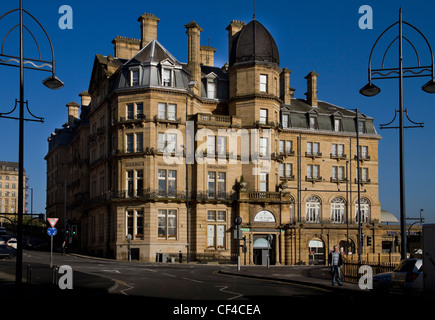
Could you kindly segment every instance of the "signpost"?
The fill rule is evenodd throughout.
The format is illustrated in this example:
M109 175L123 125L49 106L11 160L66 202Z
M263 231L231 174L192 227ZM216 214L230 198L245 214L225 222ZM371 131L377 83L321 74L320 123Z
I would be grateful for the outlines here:
M48 221L51 226L51 228L48 228L47 231L48 234L51 238L51 242L50 261L50 268L52 268L53 264L53 238L57 233L57 229L53 226L55 226L58 220L58 218L47 218Z

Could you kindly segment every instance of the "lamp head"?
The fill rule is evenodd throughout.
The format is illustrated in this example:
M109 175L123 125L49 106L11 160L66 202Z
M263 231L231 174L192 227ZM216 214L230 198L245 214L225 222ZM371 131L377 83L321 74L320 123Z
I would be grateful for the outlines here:
M429 80L426 84L422 86L422 90L428 93L435 93L435 79L430 79L432 80Z
M64 83L58 78L53 74L51 76L47 78L42 81L45 86L51 89L55 90L64 87Z
M371 97L377 95L382 90L375 85L370 82L369 83L364 86L364 87L359 90L360 94L365 95L363 96Z

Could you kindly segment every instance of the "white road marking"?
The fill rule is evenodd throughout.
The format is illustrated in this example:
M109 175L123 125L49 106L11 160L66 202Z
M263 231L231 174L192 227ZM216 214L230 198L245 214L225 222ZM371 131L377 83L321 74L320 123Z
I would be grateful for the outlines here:
M203 283L203 281L192 279L188 278L184 278L184 276L182 279L195 282L199 283Z
M238 293L225 290L226 288L227 290L228 286L215 286L222 289L219 289L219 291L232 294L235 294L235 296L227 299L228 300L232 300L243 296L243 294Z
M111 270L105 269L100 270L104 272L110 272L119 273L121 272L115 269Z
M162 273L162 274L173 277L177 277L174 275L166 273Z

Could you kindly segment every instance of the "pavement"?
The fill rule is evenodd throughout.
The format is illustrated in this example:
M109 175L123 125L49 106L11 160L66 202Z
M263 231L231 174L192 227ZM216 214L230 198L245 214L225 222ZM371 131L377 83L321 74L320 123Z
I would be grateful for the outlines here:
M0 296L16 298L18 294L22 299L25 296L32 298L39 297L43 295L55 295L56 298L61 298L65 295L70 295L69 291L74 292L76 297L101 296L105 296L118 286L116 282L110 279L74 271L74 290L59 290L57 283L53 283L53 269L46 264L37 264L33 263L30 278L27 267L24 263L23 268L22 289L18 292L15 283L15 260L0 260ZM219 273L226 275L254 278L266 280L278 281L332 290L350 290L361 291L357 284L343 282L343 286L338 286L332 287L331 275L329 267L323 266L268 266L241 266L239 271L236 265L228 264L226 265L218 265L220 268ZM57 279L62 276L58 274Z
M356 283L343 282L341 286L336 285L332 287L332 279L330 271L330 267L324 266L309 266L305 265L283 266L279 266L275 265L267 267L265 266L241 266L239 271L236 266L231 265L223 268L219 273L237 276L285 282L290 283L315 287L324 289L341 290L345 291L347 290L362 291Z
M159 307L163 310L173 310L167 307L175 305L176 301L146 298L146 302L139 297L125 296L121 294L111 294L116 292L119 284L113 280L95 275L74 271L74 290L60 290L57 284L53 284L53 269L46 264L32 264L31 283L28 283L27 265L23 264L23 279L21 287L17 287L15 283L15 260L0 260L0 294L2 305L8 309L17 310L20 316L51 315L55 314L61 315L64 320L71 318L76 320L78 316L85 316L88 311L97 308L109 317L115 316L113 307L122 305L126 309L135 308L139 305L150 307ZM379 296L367 290L361 290L356 283L343 282L343 286L333 286L329 266L308 266L304 265L290 266L241 266L239 271L236 265L215 265L219 273L226 276L251 278L289 283L319 290L319 298L324 300L315 299L316 295L305 297L290 301L298 301L298 306L302 308L302 302L310 305L315 301L318 308L321 301L346 301L350 308L356 306L352 302L372 305L374 301L382 306L389 315L396 311L401 315L403 311L397 306L431 306L435 300L435 295L427 296L418 296L411 299L405 295L385 295ZM270 314L283 311L281 309L271 310L270 306L263 303L262 308ZM194 301L188 301L189 305L199 303ZM233 303L247 303L243 301L233 301ZM201 302L204 307L207 302ZM224 319L230 319L226 315ZM311 312L318 310L314 308ZM157 264L152 264L154 268ZM166 264L162 263L163 268Z

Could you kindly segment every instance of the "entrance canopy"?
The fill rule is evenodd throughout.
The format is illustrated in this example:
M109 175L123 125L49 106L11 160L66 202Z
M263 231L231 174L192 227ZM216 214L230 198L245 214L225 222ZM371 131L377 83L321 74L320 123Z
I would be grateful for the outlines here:
M253 245L254 249L263 248L270 248L269 242L268 241L266 237L259 237L255 239L254 238L254 243Z

